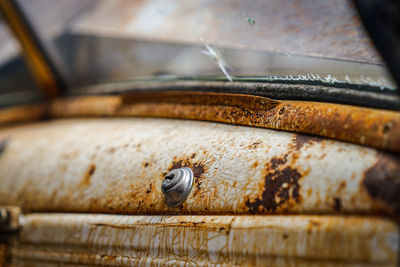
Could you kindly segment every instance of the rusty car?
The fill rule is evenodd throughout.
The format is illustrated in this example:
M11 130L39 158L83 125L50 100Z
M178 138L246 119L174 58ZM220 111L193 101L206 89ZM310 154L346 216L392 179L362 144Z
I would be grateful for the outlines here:
M400 261L400 94L400 4L390 0L245 0L202 0L190 1L168 0L115 1L99 0L0 0L0 266L81 266L85 265L132 266L398 266Z

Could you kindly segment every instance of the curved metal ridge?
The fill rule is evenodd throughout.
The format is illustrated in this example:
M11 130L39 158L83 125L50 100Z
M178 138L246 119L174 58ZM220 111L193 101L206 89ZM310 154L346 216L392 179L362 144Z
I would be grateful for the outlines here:
M80 118L76 119L51 120L43 122L0 129L0 140L7 140L0 155L0 205L15 205L27 212L83 212L129 214L290 214L385 214L400 218L400 158L391 154L343 142L281 131L208 122L150 118ZM189 167L193 173L193 187L185 201L177 208L168 207L161 188L162 182L168 172L183 167Z
M51 214L42 213L27 215L25 225L18 240L11 247L13 263L28 264L34 262L39 266L49 262L91 264L122 266L174 265L231 266L355 266L394 266L398 263L399 231L395 222L383 218L348 216L204 216L135 216L72 214Z
M304 84L273 82L252 82L244 80L239 82L214 81L200 80L202 81L190 80L178 80L172 81L165 78L158 81L154 77L150 80L107 83L74 88L70 94L74 96L108 94L135 93L154 91L152 92L169 91L187 91L241 94L245 94L282 100L298 100L337 103L342 104L357 105L367 107L396 110L400 110L400 97L398 93L365 86L351 88L349 84L341 85L345 88L340 87L337 83L331 86L321 85L314 83Z
M305 133L345 141L395 152L400 152L400 116L399 112L337 104L299 101L278 101L263 97L248 95L181 91L179 92L153 92L129 93L121 95L83 96L70 98L58 99L49 104L23 105L0 110L0 125L36 120L46 117L107 116L137 116L178 118L211 121L268 128Z
M36 121L44 118L47 109L46 105L42 104L25 104L21 105L13 106L1 109L0 110L0 125L6 125L15 123L19 123L32 121Z
M298 132L316 135L382 149L394 152L400 152L400 116L398 112L358 107L346 105L313 102L287 101L278 101L267 98L248 95L190 92L155 92L149 93L126 94L119 96L90 96L56 100L50 106L49 114L54 117L87 116L143 116L176 118L202 120L252 126Z

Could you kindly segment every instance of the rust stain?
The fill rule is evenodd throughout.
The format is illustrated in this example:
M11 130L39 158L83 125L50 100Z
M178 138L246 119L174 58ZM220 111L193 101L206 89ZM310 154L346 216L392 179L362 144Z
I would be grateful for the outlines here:
M346 187L346 183L347 185L346 181L342 181L340 184L338 189L339 191L345 189Z
M251 213L255 213L259 212L263 209L268 212L275 212L277 208L288 202L292 199L294 202L299 203L300 199L299 191L300 187L298 181L302 177L298 170L289 166L284 165L287 161L287 154L282 158L273 158L267 166L267 173L264 178L264 188L260 198L259 197L253 201L247 200L245 203Z
M171 167L168 170L170 171L174 169L182 168L183 167L188 167L192 169L193 175L195 179L199 179L201 176L205 171L205 165L201 163L194 163L189 159L184 160L180 160L173 162Z
M365 171L375 163L377 157L376 150L354 147L337 142L326 142L325 147L318 144L306 145L300 151L295 148L294 134L276 135L275 131L215 124L213 129L205 127L203 123L173 120L151 119L146 128L142 120L120 120L118 124L123 123L124 127L110 127L110 120L85 120L77 119L72 122L80 128L85 125L89 131L96 129L92 136L96 136L99 128L111 134L129 133L128 138L123 137L133 150L139 144L147 148L154 143L149 134L156 124L168 138L172 125L187 125L185 134L193 132L198 133L189 141L176 140L186 148L182 152L168 153L174 149L173 144L160 150L156 150L158 154L143 153L139 154L126 153L124 157L134 164L126 164L117 172L112 168L99 168L99 162L118 163L119 157L107 154L107 146L101 145L105 139L94 140L91 135L82 135L81 143L76 145L85 148L80 153L80 157L88 160L78 177L70 175L70 167L65 174L60 172L61 166L51 169L53 176L49 176L47 183L56 183L60 178L63 182L50 191L40 188L40 179L44 172L35 169L36 161L30 162L27 167L31 166L33 175L22 176L23 187L10 193L15 203L31 211L60 211L137 214L247 214L251 212L260 214L309 212L314 213L347 213L354 212L375 214L381 212L387 214L395 213L385 205L378 205L383 201L378 198L373 198L362 190L365 186L361 180ZM195 183L191 195L180 209L173 210L168 208L160 191L161 172L181 167L189 167L194 171ZM51 160L51 155L73 154L76 149L63 140L71 124L70 119L38 124L36 131L46 126L47 130L38 132L43 140L64 142L61 151L37 149L33 152L47 154L47 160ZM400 160L390 159L389 154L382 153L380 162L366 172L365 184L370 184L368 177L375 172L390 170L394 173L400 169ZM268 150L261 151L249 150L247 146L257 140L270 140L271 135L285 147L277 152ZM324 151L331 151L328 155L336 160L327 162L327 173L319 174L309 170L320 168L318 155ZM66 189L76 191L76 185L89 186L95 190L86 191L86 187L82 187L78 194L64 194L60 188L64 190L63 183L69 184L63 177L73 182L74 187ZM23 139L28 143L35 135L12 132L13 142L19 142ZM246 175L232 175L232 161L233 157L237 163L236 169L241 168ZM303 162L308 154L314 155L310 166L304 166L298 163ZM223 137L226 141L225 129L236 130L229 138L230 142L220 142ZM347 163L345 176L341 176L338 162ZM7 164L19 161L11 157L5 165L2 156L3 172L7 169ZM62 164L66 166L80 161L69 157L68 161L63 160ZM56 123L60 125L55 136L48 137ZM90 157L97 148L98 162L90 161ZM202 137L210 143L193 146ZM365 164L358 161L350 163L352 158L363 158L367 160ZM4 157L8 158L19 151L10 146L15 153L4 153ZM142 133L138 130L126 131L136 123L138 127L133 129L145 129ZM312 187L313 182L318 184L322 178L327 180L320 186ZM337 147L344 148L343 152L337 154ZM251 134L242 135L237 128ZM90 168L90 163L96 163L97 167ZM76 134L67 135L70 141ZM6 181L13 175L8 175L2 180ZM152 151L160 147L155 143ZM97 189L95 185L106 183ZM87 124L92 121L96 127ZM32 160L29 156L22 160ZM222 138L217 135L223 131ZM392 161L395 167L389 167ZM356 181L351 181L351 177L355 177ZM14 170L19 170L17 163ZM161 134L159 130L153 133ZM257 171L253 168L257 164ZM144 168L147 162L149 167ZM37 194L42 191L46 194ZM307 198L307 202L301 201Z
M296 132L335 139L387 150L400 153L400 113L391 111L337 104L300 101L278 101L263 97L235 94L195 92L171 92L152 92L124 94L120 96L90 96L56 100L49 106L49 114L54 117L85 116L145 116L168 117L211 121L276 129ZM312 136L308 137L299 136L295 141L297 149L301 149L305 144L320 141L317 137ZM251 147L256 148L257 141Z
M80 183L80 186L85 186L85 187L90 185L91 181L91 179L96 169L96 166L93 164L91 164L85 173Z
M305 135L296 134L293 139L295 146L296 149L299 150L306 144L309 144L321 142L323 139L319 137L315 136Z
M321 222L314 220L309 220L308 222L307 229L308 230L306 230L308 234L312 233L314 231L318 229L315 229L321 226Z
M283 234L282 238L284 239L288 239L289 235L288 237L288 234Z
M151 193L152 189L152 183L150 183L149 187L150 188L146 190L147 195L148 194Z
M271 168L274 169L278 168L281 165L286 163L287 161L287 155L286 155L282 158L276 157L272 158L270 162L271 164Z
M384 153L380 153L380 154L376 163L364 173L363 185L371 197L379 200L391 207L395 212L400 213L400 158L393 155Z
M339 211L341 210L342 206L341 199L339 198L334 198L334 210Z
M259 141L255 142L249 145L248 146L249 149L254 149L258 147L258 145L262 144L262 141Z
M0 242L0 266L9 266L10 260L7 247L7 244L1 244Z

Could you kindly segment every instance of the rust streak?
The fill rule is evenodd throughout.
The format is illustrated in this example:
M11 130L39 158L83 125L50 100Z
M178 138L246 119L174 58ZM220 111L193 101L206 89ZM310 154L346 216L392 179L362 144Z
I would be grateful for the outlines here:
M394 155L386 154L380 154L376 163L364 173L363 185L366 189L370 196L381 201L391 207L395 212L400 213L400 159Z
M80 183L80 186L84 186L85 187L90 185L91 181L91 179L96 169L96 166L93 164L91 164L83 177Z

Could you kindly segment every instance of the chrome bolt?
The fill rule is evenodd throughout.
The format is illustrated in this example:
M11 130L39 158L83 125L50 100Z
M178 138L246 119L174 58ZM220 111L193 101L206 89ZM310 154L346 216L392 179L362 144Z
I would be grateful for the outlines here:
M185 201L189 194L192 188L193 184L193 174L190 168L184 167L183 168L175 169L171 171L167 174L162 182L161 190L164 194L166 201L167 205L171 207L176 207L180 205Z

